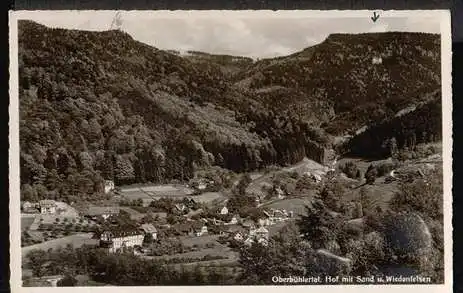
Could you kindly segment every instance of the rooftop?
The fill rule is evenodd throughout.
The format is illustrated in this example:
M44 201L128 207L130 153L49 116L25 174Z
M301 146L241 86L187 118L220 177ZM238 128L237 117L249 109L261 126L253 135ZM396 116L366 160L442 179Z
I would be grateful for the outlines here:
M107 207L93 206L88 208L85 214L91 216L96 216L106 214L117 214L120 212L120 208L118 207L112 206L114 207L109 206Z
M135 227L122 227L118 226L120 227L112 227L108 229L104 230L102 234L106 233L110 233L112 236L113 237L125 237L129 236L142 235L141 231Z
M56 206L56 204L54 200L43 200L39 201L40 206Z
M157 229L153 226L155 225L149 224L142 224L141 226L142 230L146 233L156 233L157 231Z

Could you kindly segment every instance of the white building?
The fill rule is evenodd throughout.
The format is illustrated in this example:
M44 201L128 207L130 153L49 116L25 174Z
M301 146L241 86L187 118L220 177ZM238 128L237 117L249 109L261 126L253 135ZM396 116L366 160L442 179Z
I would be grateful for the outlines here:
M240 232L236 232L233 237L233 238L235 241L239 241L240 242L244 240L244 235Z
M195 232L195 235L199 237L204 235L208 233L208 231L207 226L204 225L200 228L195 229L194 234Z
M42 200L39 202L39 206L41 214L52 214L56 213L56 209L57 205L56 205L55 201L51 200Z
M228 221L227 225L233 225L238 224L238 218L237 216L233 216L229 222Z
M284 196L284 192L279 186L275 188L275 189L277 196L278 199L282 199L286 196Z
M108 249L110 253L115 253L121 250L128 248L132 248L136 246L142 246L144 238L144 233L137 231L106 231L101 234L100 239L100 247Z
M115 185L113 181L111 180L105 180L104 190L106 194L107 193L108 193L114 190L115 189Z
M267 239L268 241L269 235L269 231L264 227L259 227L259 228L254 230L253 233L257 239Z
M220 214L223 215L227 215L228 213L228 209L225 205L220 211Z
M28 201L24 201L23 203L22 201L21 207L23 211L28 210L35 208L36 208L36 204L32 203Z
M372 64L382 64L382 58L380 56L376 56L372 58Z

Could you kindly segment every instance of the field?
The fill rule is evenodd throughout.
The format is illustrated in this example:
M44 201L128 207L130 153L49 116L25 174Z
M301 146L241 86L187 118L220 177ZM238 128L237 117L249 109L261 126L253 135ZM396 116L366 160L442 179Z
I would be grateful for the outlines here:
M206 192L200 195L193 195L193 190L189 188L182 185L153 185L149 186L135 186L137 187L130 186L121 188L121 193L122 197L128 200L134 200L143 199L143 206L149 206L150 201L156 200L162 198L166 198L181 199L185 197L190 197L194 198L197 202L207 204L225 199L226 198L222 193L218 192Z
M210 203L223 200L227 198L220 192L207 192L200 195L194 196L191 197L197 202L206 204Z
M64 247L70 243L73 247L79 247L86 244L91 245L97 244L98 240L92 238L94 233L80 233L82 234L77 234L57 239L52 240L38 244L33 245L24 247L21 249L22 257L24 257L31 251L36 249L48 251L46 250L50 249L57 249L60 247Z
M166 185L149 185L131 186L121 187L121 191L125 196L125 194L130 195L143 194L147 195L144 197L182 197L190 195L194 192L192 189L182 185L164 184Z
M273 208L274 209L280 209L280 210L284 209L289 212L289 211L293 211L294 215L295 216L300 215L305 213L305 207L306 205L310 205L311 199L310 197L306 197L302 198L290 198L279 200L275 200L271 202L265 204L261 206L262 208L267 209Z
M21 231L23 231L28 230L31 225L34 221L35 217L35 215L21 215Z
M232 262L237 260L238 255L228 247L224 245L217 242L218 236L216 235L205 235L207 236L195 237L181 237L179 238L183 245L191 247L196 245L197 246L204 246L208 244L214 244L214 247L208 248L203 248L197 251L193 251L189 252L170 255L156 256L146 256L146 258L151 259L161 259L168 260L166 259L185 258L201 258L207 256L219 256L228 257L225 259L212 260L206 262L227 263ZM205 261L200 263L203 263L207 261Z
M134 220L138 220L142 219L145 215L144 213L140 213L140 212L129 207L121 207L121 210L129 214L130 218Z

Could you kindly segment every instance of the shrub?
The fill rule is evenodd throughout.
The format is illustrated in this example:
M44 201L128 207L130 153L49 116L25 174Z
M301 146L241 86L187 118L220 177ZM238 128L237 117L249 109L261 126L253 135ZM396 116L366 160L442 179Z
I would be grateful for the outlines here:
M354 179L360 179L361 177L361 173L357 166L354 162L350 161L349 161L339 167L339 168L341 172L345 173L347 177Z
M340 183L335 181L336 182L330 182L330 184L327 184L323 186L319 193L319 196L323 201L326 206L334 211L339 212L343 211L342 210L342 203L341 201L343 196L346 191L345 187Z
M441 169L433 172L428 180L415 180L411 182L404 182L400 187L400 191L393 198L391 202L391 207L396 211L412 212L412 211L416 212L425 217L430 217L441 222L443 219L443 177Z
M57 286L60 287L72 287L77 285L78 281L73 277L69 275L67 275L62 279L57 282Z
M368 168L366 174L365 172L365 177L367 184L374 184L375 181L378 175L378 172L375 166L371 165Z

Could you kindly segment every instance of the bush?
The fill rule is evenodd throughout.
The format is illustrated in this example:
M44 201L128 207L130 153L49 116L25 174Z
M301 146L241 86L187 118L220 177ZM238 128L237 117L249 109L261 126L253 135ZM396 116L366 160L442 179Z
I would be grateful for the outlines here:
M336 182L330 182L330 184L327 184L323 186L319 193L319 196L323 201L326 206L332 210L338 212L342 212L342 198L346 191L345 187L340 183L335 181Z
M441 222L443 221L443 175L441 170L438 170L431 174L429 180L415 180L411 182L404 182L400 187L400 191L393 198L391 202L391 206L395 211L402 212L400 211L409 212L417 212L424 217L428 217Z
M377 176L380 177L386 175L399 166L398 163L392 162L384 162L380 163L375 166L377 171Z
M371 164L368 168L366 174L365 172L365 177L367 184L374 184L375 181L378 175L378 172L376 167L372 165Z
M356 164L351 161L347 161L343 166L342 164L339 168L341 172L345 173L347 177L354 179L360 179L361 177L361 173Z
M62 279L57 282L57 286L60 287L72 287L77 285L78 281L73 277L69 275L67 275Z

